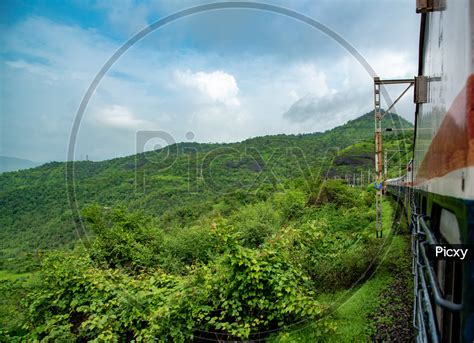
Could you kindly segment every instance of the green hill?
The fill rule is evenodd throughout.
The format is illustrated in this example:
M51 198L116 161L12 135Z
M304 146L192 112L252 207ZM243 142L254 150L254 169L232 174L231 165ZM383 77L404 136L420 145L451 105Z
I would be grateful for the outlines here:
M364 171L373 166L373 113L368 113L334 129L321 133L256 137L237 143L219 144L179 143L159 150L100 162L82 161L74 163L77 204L80 210L92 202L107 207L123 204L130 209L141 209L158 220L164 227L186 226L206 214L218 212L225 215L238 205L249 204L265 199L286 182L296 178L308 185L316 178L322 175L343 178L346 173ZM12 257L64 246L72 246L77 237L68 198L65 177L65 163L52 162L33 169L0 174L0 227L0 252L5 268ZM410 123L395 115L389 114L384 120L388 127L411 127ZM389 145L407 149L410 138L402 139L391 132L385 139Z
M80 218L72 212L67 196L72 194L65 181L66 164L55 162L33 169L0 175L0 211L2 265L0 272L0 341L167 341L178 342L263 340L279 342L354 342L378 339L391 342L401 337L382 330L388 321L403 327L411 325L410 268L408 235L398 235L392 223L398 215L389 199L384 199L383 240L374 236L375 207L373 187L350 187L342 180L332 180L348 173L357 173L370 165L374 119L368 114L325 133L257 137L239 143L225 144L179 143L157 151L100 162L81 161L75 164L75 189ZM384 143L389 147L408 148L408 138L387 135ZM74 220L80 220L87 226L80 242L74 234ZM387 312L386 302L400 304ZM391 289L404 289L403 294L389 293ZM404 149L400 162L409 157Z

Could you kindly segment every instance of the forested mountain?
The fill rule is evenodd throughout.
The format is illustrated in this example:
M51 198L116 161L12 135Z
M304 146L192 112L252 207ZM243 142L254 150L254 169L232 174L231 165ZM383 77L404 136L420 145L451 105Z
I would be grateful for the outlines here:
M412 300L408 289L411 276L407 237L398 234L391 224L397 213L388 199L384 200L384 241L374 236L374 187L356 178L373 166L373 113L368 114L324 133L257 137L237 143L223 144L178 143L159 150L101 162L82 161L74 163L74 184L65 182L66 173L72 174L65 163L52 162L33 169L0 174L1 265L0 270L0 341L143 341L182 342L256 340L283 342L326 342L411 340L411 331L386 332L386 322L397 323L396 328L409 326ZM385 147L402 152L391 159L390 173L396 174L409 158L411 147L410 133L403 137L386 134ZM388 126L409 127L409 123L394 115L386 115ZM74 222L86 224L86 231L76 235ZM72 207L67 198L75 194L77 200ZM393 295L393 288L407 296ZM387 300L395 305L386 309Z
M130 209L142 209L148 214L157 218L165 226L185 225L206 213L217 212L226 214L238 204L252 203L266 198L285 180L301 176L307 185L315 178L324 176L344 178L348 173L358 173L373 168L373 113L368 113L335 129L320 133L256 137L237 143L219 144L179 143L154 151L100 162L84 161L74 162L76 201L80 209L91 203L96 203L108 207L123 204ZM0 174L0 227L0 249L3 263L11 257L72 244L76 237L65 179L66 163L52 162L36 168ZM411 142L410 134L403 136L388 132L385 139L390 146L409 151ZM411 127L410 123L396 115L388 114L384 120L385 127ZM407 159L396 156L392 165L405 164Z

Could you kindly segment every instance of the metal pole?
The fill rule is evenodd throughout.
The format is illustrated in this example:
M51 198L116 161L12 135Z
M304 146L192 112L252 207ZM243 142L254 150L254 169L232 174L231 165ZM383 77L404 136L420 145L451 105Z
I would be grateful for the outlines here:
M379 185L382 180L382 158L381 154L382 150L381 122L382 116L381 112L380 95L380 78L374 76L374 113L375 135L375 165L376 181ZM376 189L376 223L375 225L376 235L377 239L382 237L382 193L381 189Z
M414 79L382 80L378 77L374 77L374 111L375 133L375 166L376 182L380 185L376 191L376 237L382 237L382 200L383 195L382 190L384 181L382 173L383 172L382 159L382 128L381 123L383 116L381 112L381 107L380 90L381 85L388 85L408 83L409 85L395 101L395 102L390 105L386 113L392 108L411 87L414 83ZM386 170L385 175L386 177Z

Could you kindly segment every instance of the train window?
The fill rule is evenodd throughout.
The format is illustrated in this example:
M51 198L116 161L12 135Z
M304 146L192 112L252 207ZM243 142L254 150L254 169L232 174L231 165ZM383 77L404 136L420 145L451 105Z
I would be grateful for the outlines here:
M459 227L457 219L455 215L451 212L443 208L441 211L439 229L440 233L446 241L450 244L461 244L461 240Z
M423 196L421 202L421 214L426 215L427 213L427 200L425 196Z
M445 298L456 303L461 303L462 299L462 267L460 261L450 260L441 260L437 262L437 268L436 272L440 288ZM436 308L436 314L438 325L443 342L458 342L460 338L460 319L459 314L447 311L438 306ZM442 208L439 217L439 224L440 242L444 244L460 244L460 236L459 225L456 216L451 212Z
M438 261L437 268L437 277L440 288L445 298L456 303L461 303L462 299L462 266L460 261L448 260ZM441 337L441 341L449 343L459 342L460 338L460 317L458 313L448 311L439 306L436 306L436 315Z

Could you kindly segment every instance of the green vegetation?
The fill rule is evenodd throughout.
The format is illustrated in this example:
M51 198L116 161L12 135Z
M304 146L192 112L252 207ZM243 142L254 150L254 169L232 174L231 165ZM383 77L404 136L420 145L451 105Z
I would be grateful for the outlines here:
M379 334L378 324L392 319L388 314L379 311L384 293L395 280L391 273L393 261L403 261L403 240L388 250L381 242L398 242L399 236L391 236L391 203L384 203L386 241L376 239L374 233L374 187L354 188L341 180L325 179L326 175L343 177L346 172L360 168L360 163L340 160L336 166L330 163L350 153L360 158L370 146L373 127L372 115L368 114L341 127L322 133L308 135L260 137L233 144L177 144L165 150L101 162L81 162L76 165L78 203L87 234L75 239L71 212L65 199L64 164L52 163L30 170L0 175L0 184L6 191L0 195L1 240L0 326L0 340L53 341L151 341L192 341L200 338L228 340L266 339L288 341L315 341L368 340ZM337 296L352 295L341 307ZM404 140L393 138L388 144L403 146ZM395 255L389 259L381 260L386 251ZM381 319L376 322L370 318L374 313ZM13 318L7 314L13 311L19 315Z
M161 221L162 225L170 228L187 226L199 218L218 213L225 216L231 213L235 208L263 200L277 190L277 186L289 179L302 177L307 189L312 180L321 176L342 177L349 171L357 173L373 168L373 114L369 113L357 119L323 133L258 137L238 143L224 144L179 143L160 150L101 162L81 161L74 164L77 205L81 210L93 203L111 207L121 204L132 210L142 210ZM51 162L36 168L0 174L0 268L16 272L36 269L36 263L26 267L23 262L37 258L45 250L67 247L71 249L78 237L72 217L77 220L68 201L65 163ZM410 140L389 132L384 143L408 152ZM383 121L388 127L410 127L409 123L395 115L388 114ZM363 165L351 160L341 159L354 143L365 147L351 157L366 161ZM398 160L389 165L398 166Z
M384 203L384 234L389 235L379 257L380 261L377 268L368 280L352 289L335 292L325 293L317 297L318 301L330 304L334 310L323 321L306 322L302 325L287 332L280 333L271 340L277 342L364 342L376 339L380 341L411 341L413 337L411 327L405 324L411 320L412 287L411 282L410 238L407 231L392 232L393 209L388 201Z

